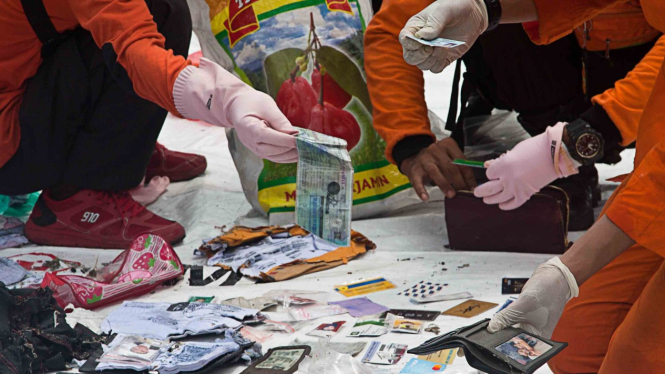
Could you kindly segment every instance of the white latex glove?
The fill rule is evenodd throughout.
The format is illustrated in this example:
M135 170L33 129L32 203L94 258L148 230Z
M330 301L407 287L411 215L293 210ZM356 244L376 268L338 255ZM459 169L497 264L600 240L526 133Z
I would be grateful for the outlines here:
M189 119L203 120L214 125L235 128L240 141L259 157L281 163L297 162L297 153L295 136L298 132L281 112L272 98L268 95L250 87L217 64L205 58L201 58L199 67L189 66L182 70L176 80L173 90L174 103L180 114Z
M550 338L556 325L562 314L565 305L571 298L579 296L579 288L573 275L557 256L538 267L524 287L517 300L512 303L505 309L493 316L488 326L488 331L493 333L514 325L529 332L546 338Z
M498 159L487 161L485 164L487 168L486 174L489 181L474 189L474 196L483 198L485 204L499 204L500 209L507 210L516 209L530 199L531 196L558 178L566 177L578 173L578 166L563 148L562 137L565 123L559 123L556 125L548 128L543 134L524 140Z
M437 0L419 13L411 17L399 35L399 39L403 47L404 58L407 63L418 66L422 70L429 70L435 73L440 73L447 66L467 52L480 34L488 28L488 16L486 6L482 0ZM441 37L465 42L466 44L453 48L432 47L424 45L405 36L412 35L419 38L430 40Z

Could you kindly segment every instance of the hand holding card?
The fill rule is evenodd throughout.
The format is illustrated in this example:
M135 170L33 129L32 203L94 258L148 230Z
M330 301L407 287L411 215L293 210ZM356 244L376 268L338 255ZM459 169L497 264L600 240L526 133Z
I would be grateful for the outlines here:
M438 38L431 40L429 40L418 38L412 35L406 35L407 37L416 41L422 44L434 47L449 48L453 48L465 44L465 42L450 39L442 38Z

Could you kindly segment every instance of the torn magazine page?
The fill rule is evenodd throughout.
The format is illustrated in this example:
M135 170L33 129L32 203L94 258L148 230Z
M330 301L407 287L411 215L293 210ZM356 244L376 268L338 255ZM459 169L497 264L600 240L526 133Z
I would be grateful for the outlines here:
M112 333L137 334L148 338L165 339L169 337L178 337L188 335L196 335L210 333L218 333L229 328L236 329L242 326L241 320L257 315L258 310L240 308L228 305L199 303L179 303L175 304L163 303L150 303L126 301L119 307L112 311L102 323L102 333Z
M350 156L347 149L347 144L344 140L318 133L310 130L300 129L296 142L299 158L297 173L296 202L296 223L305 229L323 239L341 246L349 246L351 237L351 217L353 201L353 175L354 171Z
M337 245L331 244L311 234L303 237L298 236L276 239L269 237L256 244L232 249L217 253L207 261L207 266L223 265L250 277L260 277L260 275L278 266L300 260L305 260L323 255L337 249Z

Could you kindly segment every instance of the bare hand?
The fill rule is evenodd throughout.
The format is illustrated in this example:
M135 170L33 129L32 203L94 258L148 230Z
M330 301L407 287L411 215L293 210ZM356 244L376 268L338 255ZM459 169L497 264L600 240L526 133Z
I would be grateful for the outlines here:
M431 182L435 183L446 196L451 198L455 196L456 190L471 190L477 186L472 170L468 167L459 166L452 163L453 160L458 158L465 159L464 155L454 140L450 138L446 138L429 146L428 148L422 150L416 155L406 159L402 163L402 170L409 179L415 190L424 203L430 198L424 185Z

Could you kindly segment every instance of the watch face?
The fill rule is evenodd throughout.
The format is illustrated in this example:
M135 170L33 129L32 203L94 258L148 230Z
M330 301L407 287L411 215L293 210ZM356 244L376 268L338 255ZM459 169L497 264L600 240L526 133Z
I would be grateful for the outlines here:
M600 152L601 144L599 137L594 134L587 133L580 136L576 143L576 148L577 152L581 157L588 158L592 158L596 156Z

